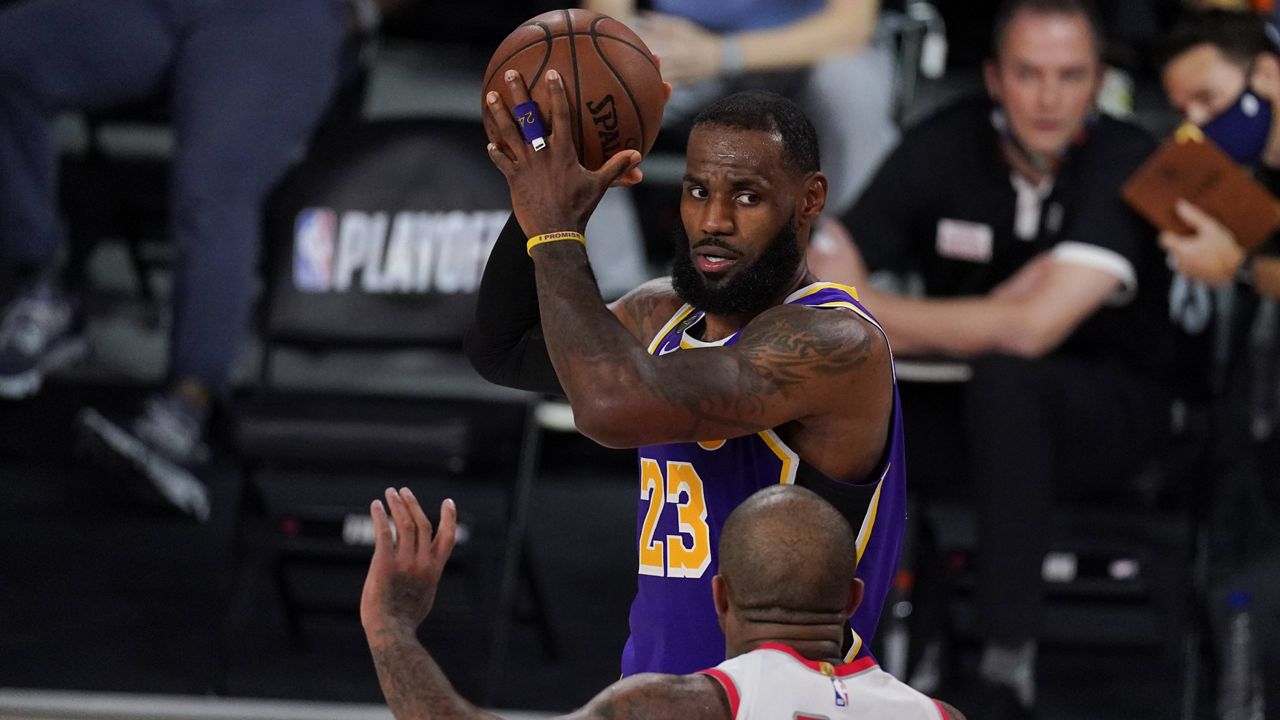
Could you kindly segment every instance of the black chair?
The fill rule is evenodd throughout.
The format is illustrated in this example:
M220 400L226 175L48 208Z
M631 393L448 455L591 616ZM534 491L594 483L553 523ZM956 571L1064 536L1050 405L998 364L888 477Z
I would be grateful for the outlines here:
M462 337L471 320L480 275L492 244L510 212L506 183L483 153L484 134L477 122L406 120L364 123L328 140L288 177L273 198L267 211L268 279L262 310L262 365L259 382L238 398L233 411L234 438L247 471L235 579L223 636L224 656L252 601L255 583L270 572L283 602L293 638L304 640L303 615L338 610L353 620L360 586L349 585L342 599L308 597L290 575L304 569L364 571L373 541L367 506L387 486L411 485L430 515L446 495L458 498L462 534L451 567L472 577L470 601L463 604L490 629L487 680L496 688L518 597L528 597L548 655L555 655L554 638L524 538L540 443L537 395L495 387L476 375L462 354ZM529 592L517 595L523 579Z

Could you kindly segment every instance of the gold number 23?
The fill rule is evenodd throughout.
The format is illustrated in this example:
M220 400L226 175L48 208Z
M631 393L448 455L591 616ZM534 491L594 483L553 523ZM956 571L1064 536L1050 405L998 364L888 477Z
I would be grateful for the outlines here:
M642 457L640 498L650 503L642 525L639 542L639 573L644 575L692 578L701 578L709 566L711 554L709 526L706 521L707 514L702 481L691 464L685 462L667 461L665 479L657 460ZM675 504L680 534L667 535L663 541L654 538L660 515L667 504Z

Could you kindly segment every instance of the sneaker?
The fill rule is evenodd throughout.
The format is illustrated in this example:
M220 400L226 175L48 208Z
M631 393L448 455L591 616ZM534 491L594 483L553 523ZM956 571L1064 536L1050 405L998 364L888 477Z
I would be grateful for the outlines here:
M203 440L206 413L188 402L171 395L156 395L147 400L141 413L129 419L115 418L91 408L83 409L78 418L83 446L93 460L105 466L126 481L143 498L177 510L202 522L207 521L210 513L210 500L207 486L197 476L196 469L208 459L209 451Z
M11 302L5 309L0 324L0 398L19 399L35 394L40 388L45 376L82 358L88 349L85 340L76 331L74 302L50 283L41 283Z

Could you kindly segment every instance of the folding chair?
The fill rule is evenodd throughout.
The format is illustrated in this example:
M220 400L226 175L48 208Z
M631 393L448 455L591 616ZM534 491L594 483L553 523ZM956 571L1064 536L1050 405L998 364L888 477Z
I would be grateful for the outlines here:
M488 679L499 676L520 580L525 579L546 652L554 655L554 638L524 538L540 443L536 395L490 386L472 370L462 353L462 337L471 320L480 273L509 211L506 184L483 152L484 132L474 122L407 120L364 123L325 143L284 181L266 212L268 276L262 311L262 364L258 383L237 400L233 413L234 438L245 465L246 490L240 515L236 574L223 635L224 654L251 601L254 582L269 568L281 595L293 639L303 641L303 614L335 609L333 602L302 598L288 575L299 566L364 568L373 542L367 507L389 485L411 485L430 514L447 493L499 488L502 501L464 503L456 565L475 572L481 589L473 593L491 631ZM485 528L500 536L496 599L482 565ZM358 590L335 608L350 614L358 599Z

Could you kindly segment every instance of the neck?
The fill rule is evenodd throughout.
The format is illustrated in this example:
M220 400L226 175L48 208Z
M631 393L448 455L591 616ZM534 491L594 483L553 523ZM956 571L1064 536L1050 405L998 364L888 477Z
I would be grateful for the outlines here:
M764 608L740 608L733 615L734 622L726 626L727 648L730 657L750 651L768 642L776 642L792 647L806 659L842 663L841 649L848 629L849 612L805 611L768 607Z
M1052 174L1045 168L1034 165L1029 158L1030 152L1016 146L1013 140L1003 136L1000 140L1001 151L1007 163L1019 174L1033 184L1037 185Z
M729 644L727 655L732 657L749 652L768 642L780 643L794 649L802 656L810 660L830 662L837 665L843 662L842 647L847 628L847 617L842 618L837 614L825 614L820 617L816 616L804 624L793 622L760 622L746 621L738 629L733 642Z
M709 342L714 342L737 332L758 315L715 315L709 313L705 314L705 331L702 340ZM797 290L817 280L802 263L797 273L797 278L787 284L785 289L778 294L768 306L770 308L783 304L786 298Z

